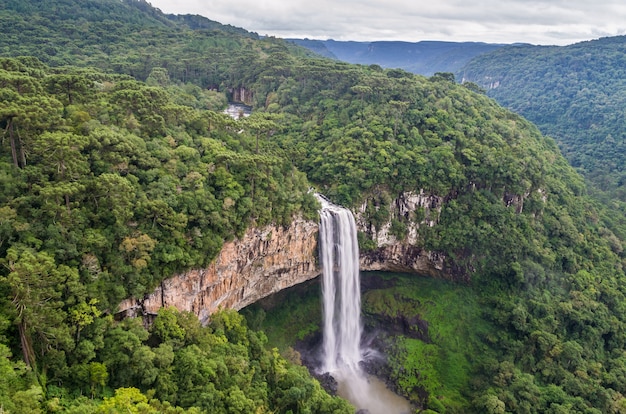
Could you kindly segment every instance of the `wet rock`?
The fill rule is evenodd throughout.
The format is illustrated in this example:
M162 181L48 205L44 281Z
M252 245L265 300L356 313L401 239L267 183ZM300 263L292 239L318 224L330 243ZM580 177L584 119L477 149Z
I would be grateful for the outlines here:
M367 291L372 290L384 289L394 287L397 283L397 278L386 278L382 277L377 273L366 273L361 275L360 284L362 293Z
M331 395L337 395L338 388L338 384L334 377L329 373L317 374L312 373L313 376L319 381L321 386Z

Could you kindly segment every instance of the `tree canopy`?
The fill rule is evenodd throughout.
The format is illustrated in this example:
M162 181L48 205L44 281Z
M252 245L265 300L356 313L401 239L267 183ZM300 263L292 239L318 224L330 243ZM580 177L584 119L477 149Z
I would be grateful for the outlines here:
M465 80L475 82L488 90L488 94L505 106L521 114L538 125L542 132L555 138L567 159L589 180L593 187L605 192L611 197L626 201L625 173L626 157L625 124L623 112L626 96L624 64L625 54L623 35L579 43L565 47L509 46L475 58L459 72Z

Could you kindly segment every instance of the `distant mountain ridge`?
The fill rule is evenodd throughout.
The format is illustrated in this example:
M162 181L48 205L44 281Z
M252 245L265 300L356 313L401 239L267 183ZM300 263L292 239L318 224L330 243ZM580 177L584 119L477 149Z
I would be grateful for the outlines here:
M384 68L397 68L426 76L430 76L437 72L456 72L476 56L493 51L507 45L476 42L456 42L434 41L407 42L401 41L379 41L369 42L301 39L286 39L289 41L306 48L322 56L336 59L350 63L361 64L377 64Z

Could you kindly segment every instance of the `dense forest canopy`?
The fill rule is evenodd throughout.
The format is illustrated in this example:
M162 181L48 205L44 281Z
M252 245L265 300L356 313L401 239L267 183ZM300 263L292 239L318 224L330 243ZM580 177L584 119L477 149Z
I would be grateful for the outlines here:
M308 191L311 186L350 208L367 203L366 220L376 228L390 222L393 234L402 241L409 222L435 221L435 226L420 226L420 247L446 255L453 274L465 282L476 313L488 326L461 352L453 386L426 374L442 368L448 348L442 343L424 344L398 338L391 363L412 368L394 373L400 389L419 406L435 412L623 412L625 406L626 336L624 222L587 196L583 180L560 154L556 144L533 125L443 72L426 79L398 69L352 65L308 56L306 52L279 39L266 39L198 17L166 17L143 1L56 1L3 2L0 16L8 32L0 38L0 123L3 133L0 151L0 340L0 405L7 411L130 412L350 412L346 402L329 396L305 371L268 348L266 335L248 329L245 319L231 310L217 313L205 328L191 315L164 308L149 329L136 320L115 321L112 315L121 298L143 295L176 271L208 265L225 241L241 235L249 225L288 225L296 214L315 219L317 203ZM435 195L444 200L440 209L393 217L388 204L403 191ZM249 118L233 120L220 112L237 91L245 91L255 111ZM407 307L413 292L372 298L369 307L379 309L381 299L393 309ZM362 248L377 248L367 234L361 234ZM445 388L454 387L454 397L446 397Z
M33 58L0 59L0 114L4 135L2 156L2 219L1 242L3 273L0 278L4 367L8 372L1 404L9 411L20 410L18 399L33 398L27 411L36 407L46 389L46 401L59 401L72 407L67 393L106 397L105 385L115 388L134 386L144 390L155 389L160 399L186 407L195 406L210 412L233 412L232 406L275 408L294 403L272 393L285 391L279 383L283 374L309 388L300 397L317 399L310 404L336 404L301 371L276 366L286 363L262 348L262 336L248 333L238 315L224 314L227 327L203 329L187 315L169 312L163 329L176 329L176 338L156 332L157 322L149 333L138 321L113 322L112 316L119 301L127 296L141 296L164 278L182 269L206 266L220 250L223 241L241 235L249 224L288 223L295 213L313 214L316 206L305 177L283 156L269 151L256 152L252 126L204 108L224 105L224 96L192 86L167 88L155 86L158 70L144 84L128 77L75 68L51 69ZM188 356L194 364L210 364L198 373L178 371ZM10 348L20 350L25 367L6 360ZM210 402L198 397L208 382L215 388ZM237 330L242 337L234 342L227 330ZM233 381L218 385L216 376ZM262 368L241 369L254 362ZM139 393L131 398L149 400ZM255 352L248 341L258 344ZM177 326L176 318L184 318Z
M0 3L0 23L3 28L3 35L0 39L0 54L7 57L32 56L51 66L74 65L96 67L103 71L129 75L144 81L154 67L165 68L172 79L185 83L191 82L201 87L223 88L241 82L248 66L254 63L254 59L262 54L285 50L304 55L311 53L288 42L272 38L259 39L258 35L230 26L225 26L200 16L165 16L144 0L88 0L77 4L75 0L33 1L9 1Z
M538 125L543 132L555 138L569 161L598 188L621 200L626 201L626 140L623 108L626 103L625 67L626 55L626 37L620 36L579 43L564 47L529 46L508 46L493 52L477 57L458 73L463 79L474 82L489 90L488 94L505 106L521 114Z

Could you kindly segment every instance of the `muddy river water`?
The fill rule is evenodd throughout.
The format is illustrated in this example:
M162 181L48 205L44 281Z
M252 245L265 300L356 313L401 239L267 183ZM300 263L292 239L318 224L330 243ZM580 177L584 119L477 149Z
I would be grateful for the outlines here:
M409 414L413 412L409 401L393 392L387 388L384 382L372 376L364 377L356 377L351 375L347 375L342 378L335 377L338 383L338 395L350 401L357 409L365 409L371 414Z

